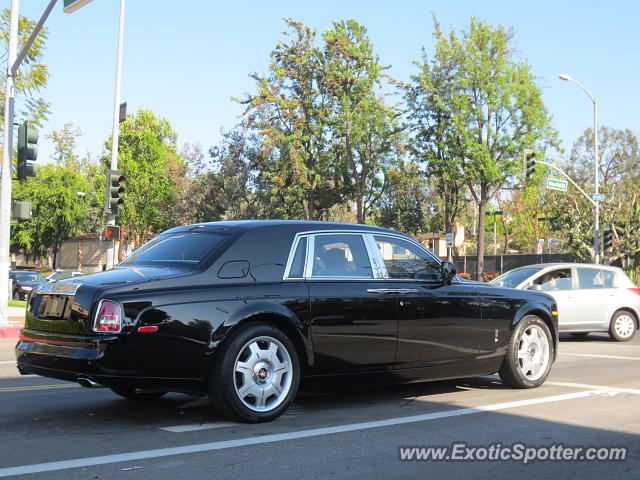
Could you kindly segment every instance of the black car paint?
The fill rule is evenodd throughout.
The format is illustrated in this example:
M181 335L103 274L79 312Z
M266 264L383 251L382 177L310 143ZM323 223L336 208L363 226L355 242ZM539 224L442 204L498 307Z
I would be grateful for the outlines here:
M311 231L342 230L383 233L393 233L376 227L318 222L253 222L223 222L176 228L168 232L209 231L227 234L229 238L194 272L144 266L123 267L63 282L81 284L72 300L67 302L67 320L38 318L40 295L30 295L25 325L15 351L20 371L73 381L82 375L107 386L127 386L202 393L218 346L245 322L262 321L277 325L291 337L298 349L307 377L372 373L392 381L432 380L494 373L500 366L513 328L523 316L534 312L548 323L557 348L557 321L551 313L556 308L552 297L538 292L519 291L455 279L448 285L443 282L405 282L422 293L412 294L378 295L372 307L366 289L391 286L394 280L377 279L348 281L306 280L283 280L286 262L296 233ZM98 303L103 298L122 304L125 318L121 334L97 334L90 332ZM138 333L141 326L158 326L157 333Z

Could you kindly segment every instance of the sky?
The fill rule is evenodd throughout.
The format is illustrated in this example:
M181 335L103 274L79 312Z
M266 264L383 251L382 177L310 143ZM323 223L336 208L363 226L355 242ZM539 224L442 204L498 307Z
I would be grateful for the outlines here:
M255 91L249 73L267 71L269 55L286 30L282 18L292 18L315 28L320 36L335 21L352 18L366 26L375 51L394 78L405 81L417 71L412 61L419 60L423 46L428 54L434 52L432 12L436 13L444 30L467 28L472 15L494 25L501 24L515 29L514 45L520 58L529 62L543 92L544 100L567 151L583 131L593 125L593 103L577 85L558 79L559 73L567 73L585 85L599 102L599 124L619 129L628 128L640 135L640 93L637 80L640 75L640 1L503 1L437 0L429 1L387 0L297 1L127 0L121 96L130 113L144 107L169 120L178 135L178 145L198 143L206 148L220 140L220 130L233 127L239 121L244 108L231 99ZM98 157L112 129L116 61L119 0L94 0L72 14L64 14L60 0L46 23L49 35L43 61L48 65L51 77L41 96L51 104L52 113L41 131L38 162L50 160L54 145L43 136L71 121L84 133L78 140L77 154ZM48 0L22 0L20 13L34 20L39 18ZM4 0L5 9L12 2Z

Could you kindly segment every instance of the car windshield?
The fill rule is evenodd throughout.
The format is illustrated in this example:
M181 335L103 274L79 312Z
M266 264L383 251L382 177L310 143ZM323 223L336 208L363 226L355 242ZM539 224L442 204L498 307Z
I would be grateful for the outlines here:
M167 265L178 266L185 270L194 270L209 253L221 243L225 236L220 234L195 232L182 232L184 233L165 234L157 236L139 248L117 265L121 266L142 265Z
M15 277L17 281L26 282L43 282L45 281L43 277L38 273L30 272L18 272L20 273L15 273Z
M521 283L530 276L542 270L542 267L535 267L533 268L523 268L510 271L496 278L489 282L490 284L498 286L505 287L513 288Z

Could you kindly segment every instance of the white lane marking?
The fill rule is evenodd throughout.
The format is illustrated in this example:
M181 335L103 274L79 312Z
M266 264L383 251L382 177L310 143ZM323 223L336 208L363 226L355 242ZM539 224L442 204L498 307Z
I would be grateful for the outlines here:
M69 388L76 388L80 385L70 384L54 384L52 385L43 385L31 386L9 387L4 387L0 388L0 393L7 392L25 391L36 390L52 389Z
M591 354L572 353L559 351L558 353L561 355L567 355L583 357L602 358L612 359L625 360L640 360L640 357L615 356L613 355Z
M0 361L0 364L14 364L17 362L14 360L10 361Z
M546 381L545 384L557 386L562 386L572 388L585 389L583 388L594 389L611 389L616 391L616 393L625 393L636 394L640 395L640 389L636 389L621 387L610 386L596 385L576 383L564 382L556 382Z
M202 430L220 428L229 427L233 426L238 427L239 423L227 422L213 422L211 423L194 424L188 425L183 425L164 427L160 427L161 430L163 430L175 433L179 433Z
M207 443L195 444L183 446L92 457L3 468L0 468L0 477L38 473L123 462L133 461L185 454L219 450L275 442L307 438L377 428L421 422L432 420L507 409L538 404L550 403L615 392L611 389L600 389L583 391L567 394L467 408L456 409L440 412L381 420L288 432Z

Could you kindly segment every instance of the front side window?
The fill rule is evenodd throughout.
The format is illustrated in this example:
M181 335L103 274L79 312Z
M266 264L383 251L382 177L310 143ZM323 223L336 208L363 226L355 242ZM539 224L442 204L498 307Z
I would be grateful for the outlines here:
M572 289L572 281L571 268L567 268L565 269L557 269L546 273L535 279L533 283L541 286L542 291L568 290Z
M227 236L218 234L205 232L183 232L185 233L164 234L157 236L139 248L121 262L117 266L133 266L137 265L158 266L175 266L187 271L194 270L222 241Z
M489 282L490 284L502 287L514 288L523 282L532 275L540 271L542 268L537 268L521 268L513 270L503 274Z
M373 278L373 272L365 244L361 235L353 234L329 234L325 235L319 234L314 237L312 277L348 277Z
M402 239L375 235L374 238L382 257L389 278L394 279L407 279L438 280L440 276L439 264L425 252L410 242Z

